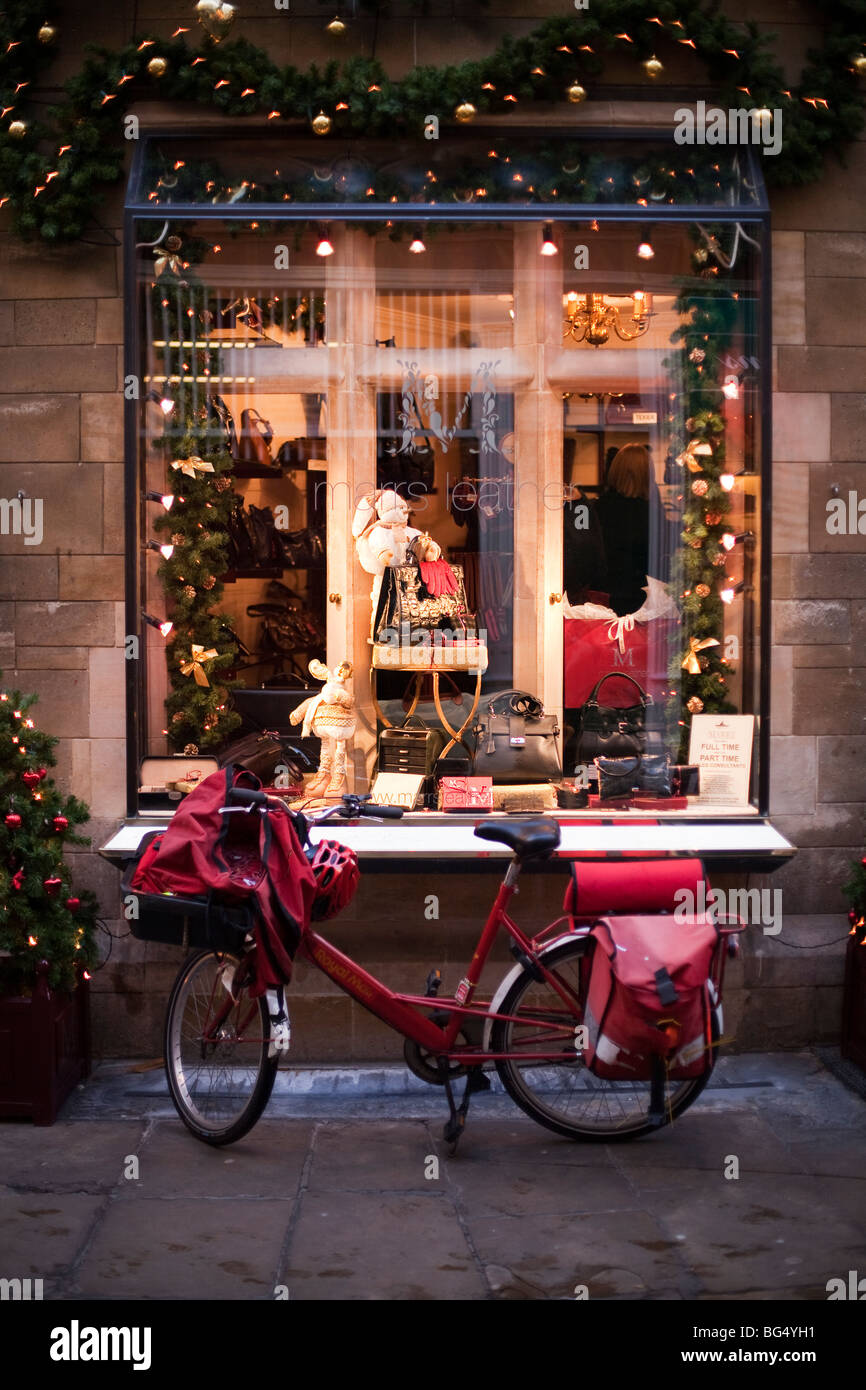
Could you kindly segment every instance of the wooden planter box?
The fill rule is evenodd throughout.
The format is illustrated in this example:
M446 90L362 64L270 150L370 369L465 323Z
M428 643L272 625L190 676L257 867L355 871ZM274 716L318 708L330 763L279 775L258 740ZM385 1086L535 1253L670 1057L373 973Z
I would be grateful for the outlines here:
M90 1074L90 1028L88 983L82 979L71 994L50 990L44 971L39 977L31 996L0 996L0 1118L29 1118L37 1125L49 1125L54 1122L61 1106L74 1087Z
M864 943L864 931L861 927L849 939L847 948L842 1023L841 1050L843 1056L855 1062L866 1071L866 947Z

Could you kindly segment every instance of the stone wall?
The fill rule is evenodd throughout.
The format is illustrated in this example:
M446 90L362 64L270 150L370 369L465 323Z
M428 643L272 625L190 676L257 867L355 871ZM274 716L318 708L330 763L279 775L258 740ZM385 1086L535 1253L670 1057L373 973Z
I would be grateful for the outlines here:
M749 935L742 959L730 969L727 1024L740 1047L804 1045L838 1037L845 921L839 885L864 840L866 568L862 537L828 537L825 506L831 485L857 489L864 458L866 347L866 143L855 144L843 169L831 159L821 185L774 196L774 362L775 416L773 533L774 641L772 656L772 809L775 822L801 849L794 863L766 882L784 890L785 921L781 939ZM5 681L39 692L39 723L61 736L59 781L91 804L93 843L103 843L124 814L124 748L121 189L101 206L91 243L56 251L22 246L8 236L0 213L0 496L10 498L21 489L45 503L45 539L39 548L0 536L0 659ZM431 965L443 965L446 986L454 984L492 890L491 878L466 876L448 881L449 909L437 923L424 918L422 879L369 876L349 916L333 926L334 941L369 962L396 986L420 989ZM77 880L98 890L114 940L109 961L94 979L95 1043L103 1055L159 1055L162 1014L180 953L134 942L118 918L117 872L91 852L76 853ZM552 0L508 0L479 17L436 2L427 18L412 17L399 2L375 35L371 17L357 19L342 46L348 52L376 52L396 75L417 62L475 55L491 50L503 32L525 33L545 14L562 11ZM396 1039L323 979L299 970L294 993L295 1056L323 1059L394 1056ZM302 63L335 55L318 6L277 13L270 0L245 0L241 31L281 60ZM58 84L78 65L85 40L117 44L129 36L128 13L68 3L61 14L61 46L48 80ZM779 35L778 50L794 74L813 35L814 7L767 0L752 12ZM519 901L521 921L542 923L558 913L564 878L530 879ZM141 1L138 20L169 34L179 21L164 0ZM685 79L684 56L666 75Z

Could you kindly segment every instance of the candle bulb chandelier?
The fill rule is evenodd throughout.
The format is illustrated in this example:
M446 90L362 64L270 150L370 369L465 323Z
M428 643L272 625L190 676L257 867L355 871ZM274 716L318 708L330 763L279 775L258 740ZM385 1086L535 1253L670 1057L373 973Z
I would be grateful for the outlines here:
M600 347L609 341L612 331L623 341L631 341L643 335L649 327L649 322L653 314L653 294L643 291L635 291L628 297L631 301L631 315L625 319L625 309L607 302L604 293L581 294L571 291L563 297L564 313L564 338L572 338L576 343L585 341L594 347Z

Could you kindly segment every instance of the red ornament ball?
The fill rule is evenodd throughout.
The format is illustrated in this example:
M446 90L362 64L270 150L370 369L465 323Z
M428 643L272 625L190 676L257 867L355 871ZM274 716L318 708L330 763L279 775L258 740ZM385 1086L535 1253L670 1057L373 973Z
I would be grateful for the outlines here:
M80 906L80 899L77 897L70 897L66 899L65 906L71 912L76 912Z
M13 812L9 812L5 818L5 825L11 829L18 829L21 825L22 822L20 814Z
M62 877L53 876L43 880L43 886L48 897L56 897L63 883Z
M22 779L26 786L31 790L38 786L41 779L38 771L27 771L22 774Z
M13 889L16 891L20 891L23 885L24 872L23 869L19 869L14 875L11 881Z
M64 833L68 828L69 824L68 820L65 816L58 814L53 819L53 827L56 833Z

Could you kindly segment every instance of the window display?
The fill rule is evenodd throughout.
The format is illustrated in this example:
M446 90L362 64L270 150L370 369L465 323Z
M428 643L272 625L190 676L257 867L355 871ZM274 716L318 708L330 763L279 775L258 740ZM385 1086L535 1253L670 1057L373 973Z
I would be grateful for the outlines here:
M761 529L765 394L761 284L764 229L753 186L713 212L732 171L707 165L690 172L707 200L670 193L624 218L623 171L640 170L621 148L607 154L621 202L537 217L448 210L356 207L352 188L324 221L320 201L306 210L296 179L277 209L278 165L253 207L201 207L201 157L165 164L165 141L145 152L142 179L155 183L158 218L136 213L133 310L141 390L135 411L141 567L137 588L145 658L131 675L140 737L132 755L141 789L143 759L226 759L266 730L286 743L287 763L274 763L274 783L299 790L299 756L308 759L303 801L369 791L378 774L409 775L393 762L402 732L424 737L419 802L427 815L522 805L586 816L643 811L734 814L754 811L765 773L760 722L762 607ZM753 734L747 796L714 802L689 751L694 716L750 716ZM173 208L165 170L179 164L188 203ZM349 156L327 174L353 183L357 169ZM266 141L254 154L257 170L274 158Z

